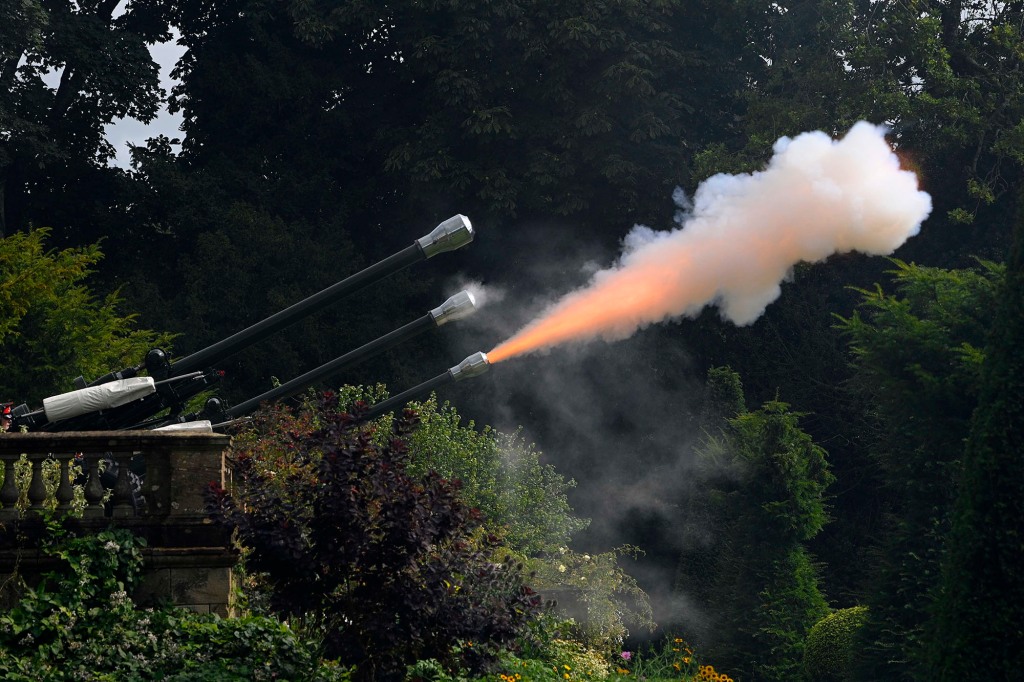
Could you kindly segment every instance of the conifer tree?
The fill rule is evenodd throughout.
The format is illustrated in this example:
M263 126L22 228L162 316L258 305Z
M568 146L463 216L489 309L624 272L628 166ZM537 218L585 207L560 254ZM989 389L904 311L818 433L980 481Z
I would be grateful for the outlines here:
M1018 221L1015 240L983 368L981 394L963 459L963 472L943 569L943 588L937 601L936 625L929 640L932 670L927 679L942 681L1016 679L1024 667L1024 626L1020 617L1024 610L1024 459L1024 400L1024 358L1019 351L1024 341L1024 225Z
M713 437L710 430L700 456L708 478L705 497L696 502L710 528L710 542L702 550L705 564L685 555L680 566L679 587L711 615L714 633L700 646L725 669L743 679L781 682L795 679L801 666L804 639L811 626L827 613L828 607L819 587L816 566L804 543L819 533L827 521L823 494L832 481L824 451L799 427L799 416L778 400L769 401L756 411L744 411L738 374L726 368L709 373L708 397L712 409L724 414L740 408Z

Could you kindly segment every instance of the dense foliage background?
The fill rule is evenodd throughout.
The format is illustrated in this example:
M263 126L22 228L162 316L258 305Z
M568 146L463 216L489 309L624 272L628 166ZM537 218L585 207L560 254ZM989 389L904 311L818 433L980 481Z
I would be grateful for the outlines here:
M409 387L498 342L556 294L584 281L591 265L608 263L631 224L672 227L675 187L689 193L712 173L753 171L765 162L776 139L815 128L839 135L860 118L891 126L890 140L934 200L934 213L893 262L848 255L796 271L763 319L735 328L714 314L645 330L628 341L520 359L445 391L465 418L517 435L529 473L506 471L513 487L530 476L551 491L528 524L507 531L524 552L604 552L628 543L647 552L630 569L653 600L656 621L702 633L707 645L762 660L757 648L770 641L789 666L800 660L803 635L823 609L869 606L854 667L861 679L998 679L1019 660L1021 590L1019 413L1020 257L1003 266L1021 221L1020 190L1024 153L1024 6L975 0L768 0L567 2L527 0L336 3L313 0L155 0L64 2L0 1L0 399L32 402L137 359L145 347L173 342L177 356L200 349L399 249L453 213L470 215L479 232L471 247L398 274L230 359L223 393L230 401L251 397L421 315L466 281L484 282L490 303L471 324L450 325L325 382ZM114 166L105 126L124 116L149 121L163 104L184 115L180 135L138 142L129 168ZM771 612L730 628L754 603L725 602L721 592L744 583L749 599L796 594L801 611ZM741 556L751 534L778 540L766 563L731 575L706 568ZM173 39L184 48L172 92L163 92L147 45ZM804 525L778 529L778 490L796 491ZM525 513L487 483L468 482L472 503ZM496 462L495 446L463 440L444 447ZM718 401L727 371L742 381L742 391ZM751 680L789 674L784 667L747 670ZM794 482L771 477L782 461ZM725 501L753 485L742 506ZM541 467L551 464L574 488Z

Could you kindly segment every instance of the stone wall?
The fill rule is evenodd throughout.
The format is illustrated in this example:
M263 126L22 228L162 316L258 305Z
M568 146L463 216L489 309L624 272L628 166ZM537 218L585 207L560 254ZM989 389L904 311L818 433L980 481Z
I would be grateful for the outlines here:
M232 591L232 568L238 559L226 531L213 525L205 514L204 494L211 481L226 486L225 454L230 446L229 436L208 433L143 431L100 431L96 432L8 433L0 435L0 460L4 467L4 479L0 489L0 591L7 590L6 601L20 581L9 579L15 574L31 585L39 574L54 567L53 559L40 552L35 545L42 532L44 509L64 518L65 525L77 533L95 532L113 526L129 529L146 539L144 577L135 597L140 604L168 603L225 616L229 615ZM89 473L78 483L84 487L84 511L76 515L71 475L76 463ZM19 486L15 476L15 462L24 457L30 463L32 474L28 484ZM116 480L103 481L101 462L116 464ZM48 492L43 474L47 461L57 477ZM131 471L141 472L141 486L133 486Z

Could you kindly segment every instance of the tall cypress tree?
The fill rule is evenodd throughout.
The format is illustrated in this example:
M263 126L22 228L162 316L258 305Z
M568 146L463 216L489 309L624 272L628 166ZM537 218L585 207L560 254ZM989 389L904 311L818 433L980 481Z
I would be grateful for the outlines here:
M877 544L865 558L871 561L859 601L870 608L866 626L860 631L863 648L854 664L859 680L925 680L923 638L930 617L929 598L935 592L962 464L963 444L970 432L970 418L978 403L983 351L992 322L1004 269L994 264L980 262L978 270L947 270L895 262L897 269L891 272L895 291L862 291L863 300L853 315L839 324L849 337L856 371L850 386L868 407L865 433L873 466L867 473L879 488L872 498L874 513L882 518Z
M704 483L701 496L690 503L686 513L708 527L706 544L681 556L677 588L710 616L709 632L697 632L696 643L721 668L752 682L787 682L797 678L803 654L803 642L810 627L828 612L827 604L819 588L816 563L805 545L828 521L824 500L825 490L834 480L828 468L827 455L799 426L799 416L778 400L767 402L757 411L746 411L739 376L729 368L714 368L708 375L705 419L719 418L718 434L707 422L706 440L699 454Z
M936 604L936 622L929 641L933 670L928 679L946 681L1019 679L1024 663L1024 517L1024 403L1024 357L1019 350L1024 342L1024 220L1016 225L1014 244L982 374L982 391L963 460L963 475L943 569L943 587Z

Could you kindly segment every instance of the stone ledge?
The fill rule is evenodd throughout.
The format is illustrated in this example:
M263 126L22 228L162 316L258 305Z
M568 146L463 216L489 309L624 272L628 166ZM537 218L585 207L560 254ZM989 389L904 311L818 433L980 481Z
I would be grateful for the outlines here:
M225 451L231 441L230 436L220 434L196 433L177 431L99 431L77 432L57 432L3 433L0 437L0 455L16 455L26 452L43 452L66 453L71 452L94 453L160 450L170 448L186 451Z

